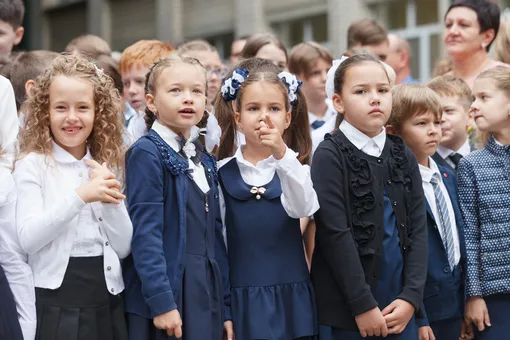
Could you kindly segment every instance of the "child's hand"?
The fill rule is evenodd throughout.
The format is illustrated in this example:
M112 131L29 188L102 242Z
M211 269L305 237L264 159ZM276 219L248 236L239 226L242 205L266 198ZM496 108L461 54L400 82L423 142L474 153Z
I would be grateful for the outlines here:
M419 327L419 340L434 340L436 339L432 330L430 326ZM452 340L454 340L453 338Z
M482 297L476 296L478 297L469 297L466 304L466 309L465 316L466 322L474 324L480 332L485 330L485 326L490 327L491 325L488 310L485 302Z
M233 322L229 320L224 322L224 333L223 340L235 340L235 336L233 326Z
M259 137L264 145L270 148L272 152L273 157L278 160L282 159L284 157L286 150L286 146L284 142L281 134L277 127L273 123L269 115L266 115L265 120L260 122Z
M97 177L87 184L83 184L76 189L76 192L82 200L86 203L90 203L100 201L104 203L119 204L121 200L125 199L125 195L120 193L120 182L115 179L104 179L100 177Z
M163 314L157 315L153 320L154 326L158 329L166 331L168 336L174 336L179 339L182 337L182 322L179 311L176 309L170 311Z
M362 314L356 316L355 320L359 330L362 337L373 336L381 336L386 337L388 334L388 329L384 318L379 308L376 307Z
M471 340L475 338L474 335L473 324L469 323L464 319L462 323L461 330L461 334L459 340Z
M394 301L382 311L382 315L383 315L386 321L389 332L389 334L399 334L404 331L408 323L411 319L415 311L414 307L408 302L401 299L397 299Z
M116 179L115 175L108 169L106 161L101 165L97 162L93 160L85 160L85 164L91 167L89 171L89 179L92 180L98 177L100 177L106 180L111 179ZM112 189L117 190L116 186L111 188ZM120 187L118 190L119 190L120 193Z

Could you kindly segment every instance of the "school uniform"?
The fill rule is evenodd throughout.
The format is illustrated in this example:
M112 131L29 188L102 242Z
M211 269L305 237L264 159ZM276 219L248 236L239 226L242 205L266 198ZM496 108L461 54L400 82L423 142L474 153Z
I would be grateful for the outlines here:
M183 321L183 339L189 340L222 339L224 321L231 319L228 284L228 267L220 217L215 158L205 152L197 142L198 159L188 159L182 156L177 134L156 121L148 134L139 139L127 153L126 164L127 194L129 205L129 213L133 221L134 231L131 255L123 262L126 287L125 298L130 339L142 340L171 339L165 332L154 327L153 317L177 309ZM192 136L198 133L198 128L193 130Z
M10 172L6 169L0 167L0 220L0 334L0 339L16 340L29 339L34 339L36 325L35 316L35 300L32 273L26 261L26 255L21 249L17 237L15 222L16 190L14 181Z
M372 139L344 120L336 133L327 136L316 152L312 169L312 177L321 207L315 215L316 227L316 242L311 271L317 301L319 324L319 340L339 340L362 339L353 317L378 307L382 310L397 298L410 302L419 314L426 275L427 233L421 179L416 160L411 152L398 137L387 135L384 130ZM388 339L410 340L419 339L415 324L412 318L403 334L387 336Z
M458 203L456 178L452 170L437 165L432 158L429 158L429 167L419 165L426 202L427 215L428 243L429 247L427 281L425 286L423 306L424 318L417 319L417 327L430 326L437 340L459 339L465 303L465 277L466 255L464 237L464 225Z
M457 174L459 194L459 202L465 225L465 237L467 257L467 273L466 288L468 297L479 296L483 297L486 302L492 326L483 332L477 332L476 339L506 339L510 333L510 324L508 320L508 312L510 308L510 235L508 231L510 227L510 183L509 179L510 169L510 145L503 145L490 136L485 146L481 149L472 153L461 160Z
M32 269L36 291L37 327L36 339L46 340L97 339L127 339L122 296L120 294L124 288L120 260L129 254L132 231L132 225L123 202L115 205L98 202L85 204L75 191L80 185L88 182L88 168L83 160L92 159L89 150L82 160L78 160L52 141L53 153L48 156L31 152L16 163L14 175L18 191L17 216L17 231L21 246L28 255L28 263Z
M310 112L308 114L311 133L312 143L312 156L319 144L323 141L326 134L331 133L335 129L335 125L337 116L337 112L333 107L331 100L326 100L327 108L325 114L322 118L318 118L317 116Z
M14 156L17 144L17 138L19 130L17 111L14 93L12 86L9 80L2 76L0 76L0 107L2 108L0 111L0 144L5 153L0 159L0 167L3 167L11 171L13 167Z
M226 231L231 287L232 317L236 339L268 339L275 340L308 339L317 334L316 313L314 296L304 252L299 218L312 215L318 208L318 202L309 173L309 166L300 164L296 153L287 148L284 158L277 160L271 156L254 165L244 159L241 146L233 157L220 161L219 177L221 188L220 200Z
M467 139L460 149L456 151L447 148L441 145L439 145L436 152L432 157L436 164L441 166L446 167L451 170L455 170L458 166L461 159L466 156L470 153L476 149L470 144L469 139Z

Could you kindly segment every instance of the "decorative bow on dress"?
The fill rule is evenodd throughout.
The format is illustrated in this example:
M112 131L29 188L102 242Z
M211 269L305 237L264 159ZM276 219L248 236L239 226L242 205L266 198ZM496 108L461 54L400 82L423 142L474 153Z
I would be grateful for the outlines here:
M179 154L186 159L192 159L193 163L197 165L201 163L203 151L203 145L199 142L198 136L193 140L189 139L187 140L184 136L180 135L175 138L179 142L180 149Z

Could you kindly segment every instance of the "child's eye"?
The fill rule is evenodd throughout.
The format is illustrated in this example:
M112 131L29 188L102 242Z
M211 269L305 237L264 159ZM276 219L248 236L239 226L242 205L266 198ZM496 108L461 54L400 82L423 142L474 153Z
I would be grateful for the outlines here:
M386 93L390 91L386 88L382 88L378 91L381 93Z
M196 93L201 94L202 92L202 91L198 89L194 89L193 92Z
M441 125L441 121L438 120L433 123L436 125Z
M272 111L280 111L280 107L276 106L273 106L269 109Z
M88 108L88 106L80 106L79 109L82 110L87 110Z
M485 95L482 95L481 98L482 100L486 100L489 99L489 96Z
M178 88L174 88L170 89L170 92L178 92L181 90Z
M65 110L65 106L59 105L60 106L56 106L55 109L60 110Z
M251 111L257 111L258 109L258 107L254 106L250 107L246 110Z
M367 92L364 90L357 90L356 89L355 94L364 94Z
M425 125L425 122L421 121L422 122L418 122L415 124L421 126Z

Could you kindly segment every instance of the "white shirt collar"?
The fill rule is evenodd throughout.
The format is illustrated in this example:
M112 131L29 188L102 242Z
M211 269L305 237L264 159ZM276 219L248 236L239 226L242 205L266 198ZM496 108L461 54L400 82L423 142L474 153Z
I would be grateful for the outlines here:
M153 124L151 129L158 133L158 134L174 151L179 152L180 148L179 142L177 140L178 134L166 126L161 124L157 119ZM192 140L199 135L199 127L193 126L191 130L191 134L190 135Z
M331 100L327 99L326 100L327 109L325 113L325 115L319 120L322 120L326 122L330 119L334 117L335 117L336 120L336 112L332 105L332 104ZM319 119L316 115L310 112L308 112L309 122L310 125L314 123L315 121Z
M260 169L270 169L274 168L274 165L276 161L272 155L269 157L260 161L255 165L254 165L245 159L242 151L244 147L244 145L237 148L236 152L233 157L238 161L238 163L242 164L249 167Z
M471 148L469 143L469 139L466 139L465 143L456 151L445 147L441 145L439 145L437 149L437 153L441 156L441 158L445 159L449 156L455 153L457 153L463 156L464 157L468 155L471 151Z
M60 146L54 141L52 140L53 151L52 152L54 159L59 163L68 163L83 162L84 160L88 160L92 159L89 148L87 147L86 155L80 160L77 159L67 151Z
M386 140L386 134L384 126L381 132L376 136L372 138L369 137L360 131L344 119L340 125L339 128L352 143L360 150L368 144L372 142L379 148L380 152L382 152L384 148Z
M441 174L437 165L434 160L430 157L429 158L429 167L426 167L420 164L419 163L419 168L422 179L423 182L430 183L430 182L432 178L436 173L441 179Z

